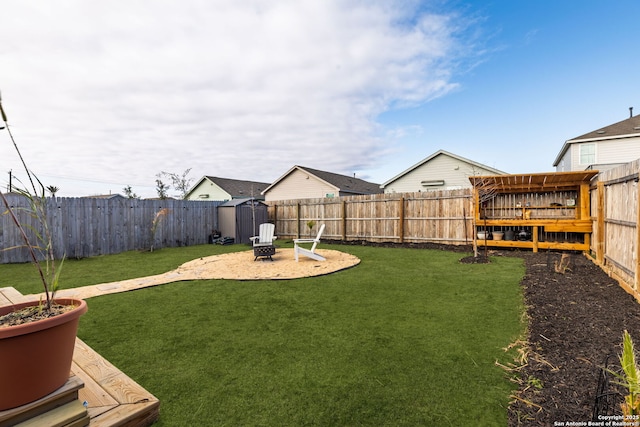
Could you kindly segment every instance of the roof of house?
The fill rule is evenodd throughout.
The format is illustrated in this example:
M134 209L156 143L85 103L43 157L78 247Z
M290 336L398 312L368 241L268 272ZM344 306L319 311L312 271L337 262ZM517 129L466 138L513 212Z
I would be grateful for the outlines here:
M255 204L260 205L264 205L266 206L263 201L257 200L253 198L237 198L230 200L226 201L220 205L218 206L223 207L234 207L250 202L255 205Z
M205 180L211 181L213 183L229 194L233 198L244 198L255 197L261 194L269 185L269 183L241 180L209 176L204 176L187 194L187 196Z
M617 137L616 138L639 135L640 133L640 115L636 115L608 126L598 129L575 138L574 138L569 141L579 141L593 139L601 139Z
M499 170L488 166L457 155L441 149L417 163L385 182L386 183L381 184L381 189L417 168L430 161L436 157L440 155L445 155L455 159L469 164L475 167L481 168L484 170L490 171L495 174L505 174L505 172Z
M255 196L259 194L271 184L267 183L223 178L208 176L206 177L235 198L243 198Z
M357 194L377 194L382 192L380 188L379 184L373 183L351 176L343 175L311 168L295 165L262 192L265 193L279 182L296 170L300 170L312 175L328 184L337 188L339 192Z
M571 144L578 143L616 139L640 136L640 115L636 115L608 126L603 127L566 141L563 146L560 152L554 161L553 166L557 166L568 149Z
M94 195L82 196L82 198L89 198L104 199L127 198L122 195L118 193L113 193L115 194Z

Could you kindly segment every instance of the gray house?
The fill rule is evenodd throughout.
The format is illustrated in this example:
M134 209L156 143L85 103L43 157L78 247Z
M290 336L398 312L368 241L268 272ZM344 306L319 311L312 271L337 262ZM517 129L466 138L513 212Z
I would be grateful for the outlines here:
M577 171L586 169L605 170L633 161L640 158L640 114L621 121L566 141L556 158L553 164L557 172Z

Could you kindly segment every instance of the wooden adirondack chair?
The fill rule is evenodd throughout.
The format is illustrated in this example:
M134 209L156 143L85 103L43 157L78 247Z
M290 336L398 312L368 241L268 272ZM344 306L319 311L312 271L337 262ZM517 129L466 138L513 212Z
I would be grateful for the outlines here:
M270 223L262 223L259 228L259 236L249 237L253 244L254 261L260 258L268 258L273 261L272 255L274 255L276 251L273 242L278 237L274 235L275 225Z
M250 237L254 247L259 246L268 246L273 245L273 241L277 239L277 236L274 237L275 225L270 223L264 223L259 225L259 236Z
M304 256L320 261L325 261L326 259L317 253L315 251L325 227L325 224L322 224L317 235L314 239L294 239L294 256L297 263L300 255ZM298 245L307 243L312 243L310 250Z

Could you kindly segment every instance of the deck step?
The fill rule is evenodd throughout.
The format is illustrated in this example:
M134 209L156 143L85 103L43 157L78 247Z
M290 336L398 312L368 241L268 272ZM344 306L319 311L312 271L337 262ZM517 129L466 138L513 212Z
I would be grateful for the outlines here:
M16 427L39 427L43 426L52 427L83 427L89 425L90 420L87 410L79 400L74 400L47 412L16 425Z
M30 420L46 414L70 403L78 402L87 415L87 409L78 401L79 394L79 390L83 388L84 384L82 380L74 375L61 387L48 395L38 400L19 407L0 412L0 427L6 427L19 425ZM68 426L66 425L74 426L77 424L54 424L48 422L37 424L26 424L24 425ZM88 425L88 420L87 423L77 425ZM76 420L69 420L71 422Z

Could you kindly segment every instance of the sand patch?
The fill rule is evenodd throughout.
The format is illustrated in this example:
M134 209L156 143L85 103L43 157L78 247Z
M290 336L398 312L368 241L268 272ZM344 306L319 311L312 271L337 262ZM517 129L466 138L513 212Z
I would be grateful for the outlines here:
M318 261L304 257L300 257L298 262L295 261L293 248L277 249L276 254L272 256L273 260L263 259L254 260L253 251L247 251L225 254L202 258L185 263L174 271L186 280L209 279L258 280L267 280L288 279L317 276L331 273L357 265L361 260L350 254L334 250L317 250L316 252L325 257L326 261Z
M315 251L327 259L323 261L318 261L302 256L297 263L294 258L294 250L290 248L279 249L272 257L274 261L259 259L254 261L253 250L211 256L201 258L187 262L176 269L162 274L114 282L61 290L56 293L56 297L63 298L76 298L85 299L95 296L123 292L180 281L214 279L247 280L278 280L291 279L324 275L352 267L360 263L360 259L350 254L334 250L322 249ZM38 300L42 295L25 295L24 300Z

